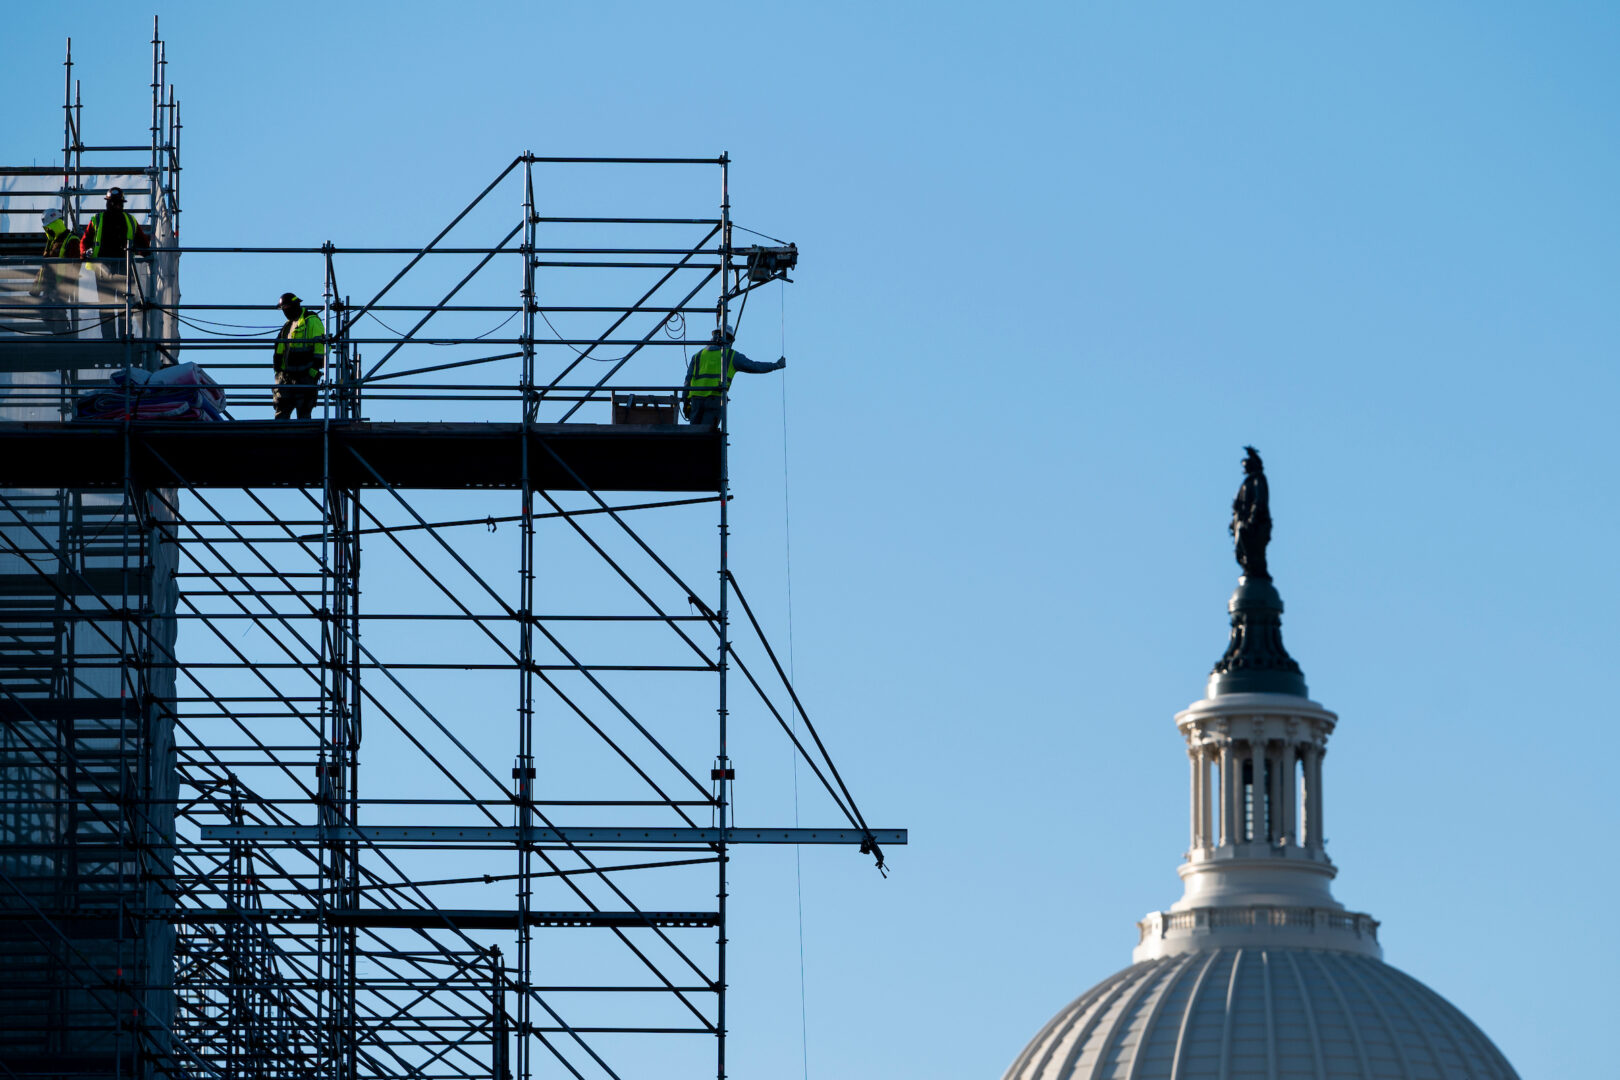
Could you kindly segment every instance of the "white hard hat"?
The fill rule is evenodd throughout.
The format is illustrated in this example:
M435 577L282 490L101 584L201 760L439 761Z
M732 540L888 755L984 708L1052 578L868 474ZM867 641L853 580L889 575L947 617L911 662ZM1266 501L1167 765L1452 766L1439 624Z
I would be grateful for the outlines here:
M42 215L42 222L43 226L48 227L55 222L62 220L63 216L63 212L58 208L53 207L44 211Z

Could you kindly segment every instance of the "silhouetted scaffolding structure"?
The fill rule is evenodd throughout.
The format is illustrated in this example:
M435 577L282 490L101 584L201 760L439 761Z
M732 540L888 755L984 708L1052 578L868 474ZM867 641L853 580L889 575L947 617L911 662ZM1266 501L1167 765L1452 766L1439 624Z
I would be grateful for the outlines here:
M179 242L180 110L154 24L151 155L138 166L110 158L138 148L86 144L69 51L63 168L0 171L0 915L0 1003L16 1021L0 1038L0 1065L26 1077L600 1077L726 1075L728 858L743 843L841 843L877 856L905 832L867 827L749 606L729 562L727 428L679 425L673 411L686 355L708 337L686 328L740 320L752 290L785 279L798 254L790 244L734 245L727 158L516 158L423 247L188 247ZM252 302L182 302L180 262L210 261L210 290L259 289L264 260L319 273L328 375L312 422L266 420L269 287ZM741 827L734 819L734 724L741 694L790 741L846 821L834 828ZM23 252L19 220L59 205L76 225L116 182L153 239L110 270ZM143 383L107 375L204 361L230 396L225 422L145 420ZM672 217L661 207L696 196L701 173L718 179L717 215ZM84 394L124 403L116 422L77 415ZM640 218L607 211L638 196L658 204Z

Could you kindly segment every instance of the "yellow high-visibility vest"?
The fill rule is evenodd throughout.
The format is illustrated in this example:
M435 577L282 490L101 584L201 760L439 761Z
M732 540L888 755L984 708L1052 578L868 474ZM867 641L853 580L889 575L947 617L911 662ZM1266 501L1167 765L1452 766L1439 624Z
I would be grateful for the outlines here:
M94 244L89 257L93 259L100 257L104 236L103 213L97 213L93 219L95 238ZM134 218L126 212L123 215L126 225L126 249L133 248L137 233L137 228Z
M722 381L729 383L736 374L733 350L707 347L697 353L687 385L687 396L691 398L719 395Z
M323 367L326 348L324 340L324 327L318 315L309 309L304 309L298 319L293 319L285 334L277 339L275 346L275 366L280 370L291 370L303 366Z

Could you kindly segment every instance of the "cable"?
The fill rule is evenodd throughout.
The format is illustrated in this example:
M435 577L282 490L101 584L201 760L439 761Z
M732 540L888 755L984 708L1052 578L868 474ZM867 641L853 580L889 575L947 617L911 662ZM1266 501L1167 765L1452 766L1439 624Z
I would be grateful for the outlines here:
M237 329L261 331L265 330L274 331L280 328L274 325L250 324L233 324L192 316L188 318L194 322L212 326L218 326ZM183 320L187 317L180 316L177 309L175 313L176 318Z
M732 228L746 232L772 241L781 245L788 246L789 242L780 239L737 224L733 221Z
M780 389L782 409L784 539L786 578L788 664L790 680L796 682L791 561L791 519L790 514L788 413L786 387L787 378L784 371ZM797 903L801 1009L801 1054L804 1080L809 1079L805 928L802 882L802 847L795 844L794 851ZM800 807L798 766L799 756L795 747L791 756L794 818L794 828L800 827ZM779 289L780 309L781 356L785 356L785 289ZM794 712L792 719L793 733L797 735L798 714Z
M198 325L186 317L175 312L174 316L178 322L198 332L213 336L229 338L254 337L265 337L279 332L280 327L273 327L266 329L258 329L252 333L231 333L213 330L205 326ZM214 324L226 326L231 324ZM240 329L250 329L244 327Z
M683 370L689 368L691 362L685 339L686 328L684 316L679 310L671 313L664 323L665 335L673 340L680 340L683 358Z
M550 321L543 311L539 311L540 317L552 331L558 342L563 344L583 359L587 358L596 361L613 363L628 360L631 354L616 358L612 358L597 356L588 356L586 351L581 350L574 346L565 342L560 332Z
M375 321L397 337L405 337L406 335L390 326L368 309L363 312L363 314Z
M17 326L0 324L0 328L20 336L43 337L60 337L77 335L83 328L60 331L36 331L24 329Z
M494 327L480 335L455 342L438 342L426 343L438 347L447 347L468 342L481 340L490 336L498 331L513 319L519 313L515 310ZM408 336L385 323L372 312L368 310L363 313L382 326L391 333L402 339L407 339Z
M501 329L516 316L517 312L516 310L505 319L490 330L482 334L468 340L473 341L482 340L492 335Z

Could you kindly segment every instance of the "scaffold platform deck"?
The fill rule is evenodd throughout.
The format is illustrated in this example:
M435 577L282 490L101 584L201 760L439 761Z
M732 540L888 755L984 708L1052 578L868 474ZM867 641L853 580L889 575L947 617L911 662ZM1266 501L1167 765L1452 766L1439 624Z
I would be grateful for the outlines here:
M522 485L524 429L519 423L464 422L270 421L218 422L0 422L0 487L122 490L125 483L127 427L129 478L139 487L242 488L246 487L323 487L329 474L337 487L421 489L517 488ZM548 490L711 492L720 488L720 432L675 424L639 426L571 423L527 425L527 459L531 486Z

